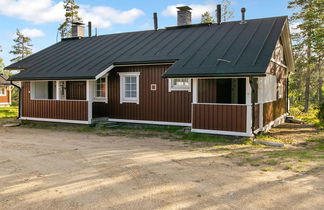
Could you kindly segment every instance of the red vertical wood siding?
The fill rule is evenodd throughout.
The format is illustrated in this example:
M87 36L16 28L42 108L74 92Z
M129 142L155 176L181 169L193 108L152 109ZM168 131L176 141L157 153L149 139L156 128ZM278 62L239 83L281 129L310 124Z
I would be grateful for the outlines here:
M39 118L59 119L63 120L67 120L88 121L88 101L69 101L47 100L30 100L30 82L22 82L22 117Z
M6 90L6 96L0 96L0 103L8 103L9 105L10 101L10 87L8 86L0 86L0 88L5 88Z
M176 91L168 92L168 79L162 77L162 75L171 65L157 65L155 66L141 66L119 67L109 73L108 82L108 104L103 103L101 104L95 104L94 108L102 109L94 111L94 114L100 113L107 114L109 118L123 119L138 120L157 121L172 122L191 123L191 108L192 96L191 92L185 91ZM139 81L139 104L127 103L120 104L120 78L117 72L140 72ZM156 84L156 91L150 91L151 84Z
M277 118L286 113L287 113L286 106L286 102L285 98L282 98L276 101L270 102L263 104L263 124L266 125L273 121Z
M247 110L245 105L229 105L207 104L193 104L193 117L192 128L195 129L218 130L224 131L241 132L246 132L246 110Z

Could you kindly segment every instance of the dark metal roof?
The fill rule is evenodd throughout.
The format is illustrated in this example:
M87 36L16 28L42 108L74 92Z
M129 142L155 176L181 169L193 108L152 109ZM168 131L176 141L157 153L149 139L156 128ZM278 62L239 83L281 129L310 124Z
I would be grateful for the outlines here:
M9 79L14 80L61 79L92 79L113 64L175 62L163 76L168 77L192 77L264 75L277 41L280 35L287 17L277 17L248 20L246 24L240 24L240 21L227 22L220 25L214 24L200 24L185 26L173 27L157 30L123 33L76 39L64 40L5 68L7 69L26 69Z

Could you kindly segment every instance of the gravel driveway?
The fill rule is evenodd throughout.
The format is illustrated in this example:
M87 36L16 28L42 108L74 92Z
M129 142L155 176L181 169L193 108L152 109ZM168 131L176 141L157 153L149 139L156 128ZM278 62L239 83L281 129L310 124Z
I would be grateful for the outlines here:
M130 138L114 136L98 136L94 134L89 134L41 129L27 128L0 128L0 209L262 209L321 209L324 205L324 176L322 171L304 174L299 174L286 170L263 172L251 166L239 166L227 158L223 157L219 151L204 151L202 146L197 146L178 141L172 141L156 138Z

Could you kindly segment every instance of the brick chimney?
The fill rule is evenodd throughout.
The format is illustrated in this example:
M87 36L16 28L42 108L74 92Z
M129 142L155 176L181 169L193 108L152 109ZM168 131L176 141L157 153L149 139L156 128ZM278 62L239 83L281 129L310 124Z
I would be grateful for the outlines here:
M181 6L176 8L178 9L177 16L177 22L178 26L184 25L188 25L191 24L191 11L189 10L193 10L188 6Z
M72 25L72 38L80 38L84 37L84 24L80 22L73 22Z

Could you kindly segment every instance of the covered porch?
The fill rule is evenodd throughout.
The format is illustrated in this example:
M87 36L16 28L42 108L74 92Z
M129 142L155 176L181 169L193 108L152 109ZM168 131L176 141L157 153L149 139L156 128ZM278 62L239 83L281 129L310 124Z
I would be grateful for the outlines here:
M22 93L21 95L23 103L21 114L21 119L30 120L71 123L84 124L91 124L92 114L91 103L93 96L92 89L94 82L90 80L79 80L67 81L58 80L54 81L26 81L22 82Z
M192 109L192 132L228 135L247 136L252 136L253 134L252 130L257 130L259 123L259 104L257 104L257 79L245 78L192 78L192 85L193 89L192 92L193 96ZM251 98L253 94L254 99Z

